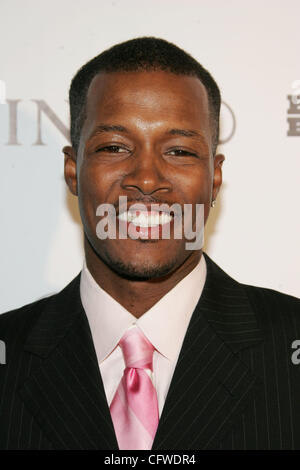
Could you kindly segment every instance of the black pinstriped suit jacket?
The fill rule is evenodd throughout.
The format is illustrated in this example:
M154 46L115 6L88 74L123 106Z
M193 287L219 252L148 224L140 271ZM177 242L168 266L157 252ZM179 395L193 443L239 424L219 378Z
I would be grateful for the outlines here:
M300 300L271 290L240 284L223 272L206 254L207 278L202 295L191 319L165 403L152 450L243 449L300 449L300 367L291 362L293 340L300 339ZM80 274L59 293L0 316L0 338L6 342L6 364L0 365L0 449L118 449L113 427L87 319L80 300L79 286Z

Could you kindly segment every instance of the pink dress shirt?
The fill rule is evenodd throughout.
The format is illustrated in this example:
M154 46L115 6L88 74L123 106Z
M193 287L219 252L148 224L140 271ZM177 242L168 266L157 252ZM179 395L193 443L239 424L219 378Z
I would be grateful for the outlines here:
M172 289L138 319L122 306L97 284L88 269L84 260L80 283L80 291L81 299L90 327L107 400L109 407L121 379L125 365L121 349L118 344L126 329L137 324L156 349L153 358L153 374L149 369L149 373L157 392L160 417L161 415L170 384L190 319L201 295L206 277L206 264L203 254L197 266Z

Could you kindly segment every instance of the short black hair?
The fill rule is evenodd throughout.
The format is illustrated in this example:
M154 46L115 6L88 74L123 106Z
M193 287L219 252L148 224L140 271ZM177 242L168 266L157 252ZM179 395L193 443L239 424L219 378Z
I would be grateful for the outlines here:
M140 37L113 46L92 59L79 69L73 78L70 86L69 95L71 126L70 132L71 136L71 143L77 154L79 144L81 131L86 117L86 102L88 89L93 78L100 72L116 72L149 71L158 70L170 72L179 75L197 76L206 89L208 96L213 139L213 155L214 155L218 144L219 134L219 117L221 101L220 91L215 81L209 72L190 55L175 45L163 39L152 37Z

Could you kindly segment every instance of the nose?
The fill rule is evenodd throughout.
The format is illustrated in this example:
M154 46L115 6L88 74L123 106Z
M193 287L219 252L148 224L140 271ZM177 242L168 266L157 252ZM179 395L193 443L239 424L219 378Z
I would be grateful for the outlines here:
M145 195L149 195L158 192L171 192L172 188L172 185L168 179L166 173L166 168L164 168L164 163L160 157L156 155L154 150L144 150L135 155L131 162L131 167L124 177L122 183L122 188L126 190L136 190Z

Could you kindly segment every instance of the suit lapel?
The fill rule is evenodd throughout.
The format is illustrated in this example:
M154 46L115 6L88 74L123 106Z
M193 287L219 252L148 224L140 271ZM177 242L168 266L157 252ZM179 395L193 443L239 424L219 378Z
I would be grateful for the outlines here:
M261 392L261 384L259 380L239 357L240 350L254 346L262 341L262 334L243 287L222 271L206 254L207 277L201 297L191 319L183 344L167 396L152 449L206 449L215 448L245 410ZM30 376L19 390L20 396L56 449L118 449L117 443L89 326L80 298L80 274L66 288L49 300L26 341L25 350L41 358L41 364Z
M56 449L118 449L117 443L95 352L88 322L81 303L79 286L80 282L80 274L62 292L51 298L27 340L25 350L42 358L41 367L36 370L23 385L19 392L22 399Z
M254 314L242 286L227 275L205 254L207 269L207 279L200 299L191 319L174 373L162 413L152 449L210 449L218 447L219 442L233 426L242 413L262 391L261 382L239 358L238 351L254 346L262 341L262 334Z

